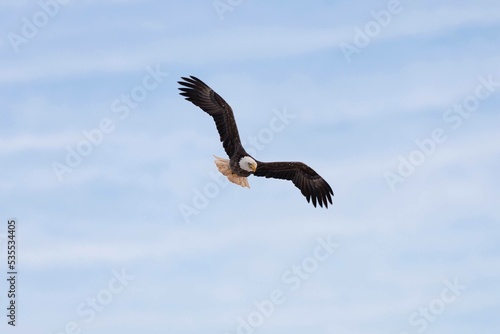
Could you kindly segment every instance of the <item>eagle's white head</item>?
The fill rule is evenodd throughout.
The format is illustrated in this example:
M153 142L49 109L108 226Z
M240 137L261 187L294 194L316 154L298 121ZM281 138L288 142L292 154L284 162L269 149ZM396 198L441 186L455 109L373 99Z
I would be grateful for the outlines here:
M240 159L239 164L240 168L248 172L252 172L253 174L257 168L257 163L254 159L249 156L244 156L244 157Z

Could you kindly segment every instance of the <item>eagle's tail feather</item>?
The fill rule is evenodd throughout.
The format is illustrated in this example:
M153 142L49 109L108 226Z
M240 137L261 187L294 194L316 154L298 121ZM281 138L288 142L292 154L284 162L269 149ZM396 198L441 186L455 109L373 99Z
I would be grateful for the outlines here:
M215 160L214 161L218 169L223 175L227 177L230 182L234 183L243 187L251 188L250 187L248 181L246 177L242 177L237 175L231 171L229 163L230 161L226 159L221 158L214 155Z

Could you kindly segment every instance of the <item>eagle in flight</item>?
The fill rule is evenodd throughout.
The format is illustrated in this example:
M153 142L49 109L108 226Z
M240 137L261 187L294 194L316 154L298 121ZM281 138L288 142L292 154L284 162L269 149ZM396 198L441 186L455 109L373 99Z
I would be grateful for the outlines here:
M180 78L184 81L179 81L181 94L187 100L199 107L214 119L222 144L230 160L215 156L215 163L219 171L233 183L249 188L247 177L252 175L269 178L291 180L306 198L309 203L312 199L312 204L316 207L317 203L322 207L328 208L328 203L332 204L333 191L329 184L311 168L302 162L265 162L257 161L246 152L241 143L236 123L232 109L225 100L206 84L194 76Z

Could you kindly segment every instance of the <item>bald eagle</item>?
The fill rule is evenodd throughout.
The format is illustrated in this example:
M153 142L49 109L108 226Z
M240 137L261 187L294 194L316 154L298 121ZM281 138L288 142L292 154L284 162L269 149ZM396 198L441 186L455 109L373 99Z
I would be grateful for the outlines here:
M194 76L180 78L184 81L179 81L181 94L187 100L199 107L214 119L222 144L230 160L214 156L216 165L219 171L233 183L249 188L247 177L252 175L269 178L291 180L306 198L308 202L312 201L315 208L317 203L322 207L328 208L328 203L332 204L333 191L327 182L311 168L302 162L262 162L256 160L246 152L242 146L232 109L223 98L203 82Z

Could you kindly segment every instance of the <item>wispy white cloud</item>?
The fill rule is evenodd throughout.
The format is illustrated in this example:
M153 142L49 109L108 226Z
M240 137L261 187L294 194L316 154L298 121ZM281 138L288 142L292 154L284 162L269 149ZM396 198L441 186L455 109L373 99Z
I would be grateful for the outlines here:
M428 7L426 8L417 8L408 10L404 12L404 19L394 21L394 24L382 38L393 38L417 36L422 36L429 37L434 36L439 37L451 31L461 29L477 26L483 27L490 25L496 25L500 17L498 3L490 2L488 5L471 6L468 4L436 4L426 5L422 4L421 7Z
M85 53L62 50L58 53L56 62L52 54L47 58L39 57L28 64L17 61L5 62L1 72L0 83L34 81L47 78L88 75L89 73L116 72L131 71L152 63L207 64L217 62L238 62L259 59L280 58L336 48L341 41L349 41L353 34L352 28L346 27L318 28L286 28L276 25L262 27L242 27L235 29L223 29L207 32L203 34L195 33L180 38L173 35L161 41L147 42L132 49L128 46L114 46L110 50L104 49L98 52L93 51ZM401 14L406 16L404 20L395 21L388 32L381 35L382 39L405 38L421 35L441 35L443 31L496 22L500 11L478 7L471 8L454 6L419 10L408 10ZM218 45L224 40L224 47L213 47ZM47 64L57 64L57 66L47 66ZM250 44L246 41L257 41ZM380 39L375 39L374 44Z
M16 152L27 151L50 150L61 149L69 142L75 141L78 136L71 133L61 133L57 134L37 135L30 134L26 134L5 138L0 139L0 154L4 154Z

